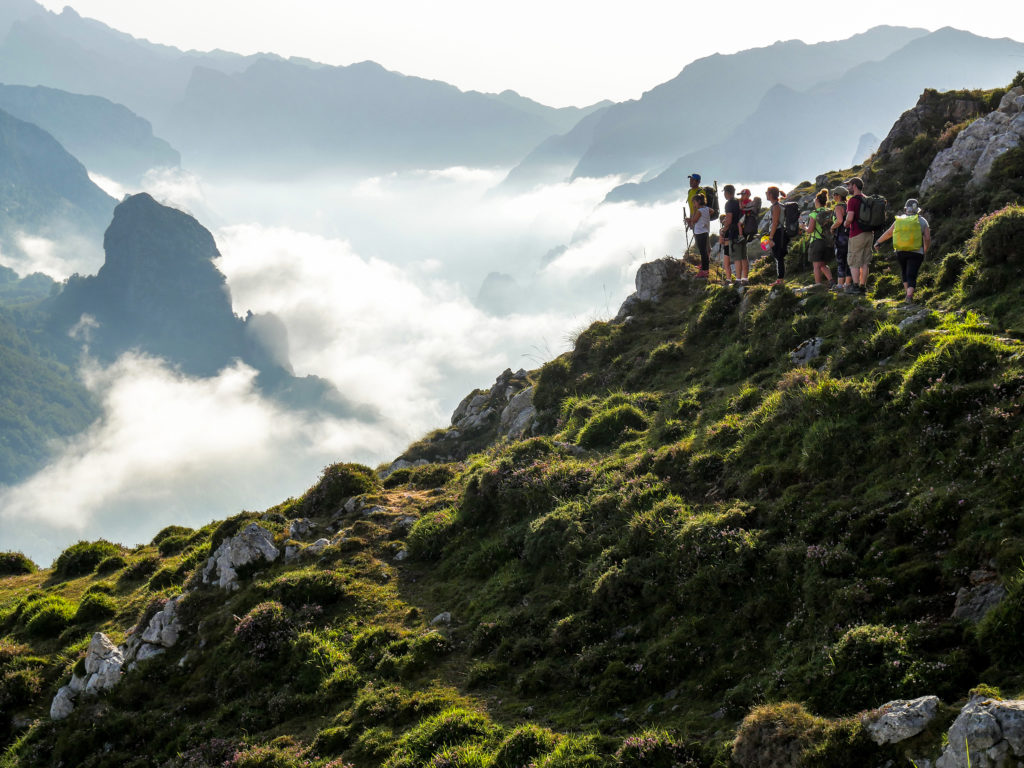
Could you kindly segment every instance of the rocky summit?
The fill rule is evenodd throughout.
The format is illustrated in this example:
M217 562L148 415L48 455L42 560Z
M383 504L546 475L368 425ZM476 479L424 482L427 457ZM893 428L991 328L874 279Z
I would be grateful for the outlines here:
M507 371L460 402L450 421L377 469L343 461L326 467L308 489L265 510L246 511L198 528L169 526L134 548L104 540L76 542L44 570L17 552L0 552L0 766L312 768L877 768L1003 768L1024 764L1024 519L1020 503L1024 385L1024 147L998 152L981 185L960 172L922 193L927 170L974 122L1002 109L1024 74L1006 89L926 94L926 108L903 120L863 165L827 171L788 195L804 207L816 189L856 174L888 202L888 222L906 197L920 198L933 238L912 303L907 304L897 262L885 246L876 257L865 295L838 293L813 283L806 237L793 241L781 285L766 257L753 261L749 286L728 282L716 264L706 281L689 259L659 258L638 270L635 292L612 319L593 323L574 339L572 349L534 370ZM107 243L111 273L134 281L134 260L179 256L201 275L213 251L201 229L187 221L170 243L139 233L113 226ZM134 198L119 216L141 211L154 225L183 218Z

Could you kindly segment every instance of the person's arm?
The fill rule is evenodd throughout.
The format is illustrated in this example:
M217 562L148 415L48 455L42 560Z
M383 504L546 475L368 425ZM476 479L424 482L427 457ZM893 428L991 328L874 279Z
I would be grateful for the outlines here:
M838 204L835 208L843 207L843 214L834 216L834 220L830 230L835 231L841 226L845 226L844 222L846 210L845 204Z
M851 228L854 221L854 214L853 207L848 204L847 207L847 211L844 224L847 228Z
M815 230L817 225L816 217L817 210L809 216L806 224L804 228L805 232L809 234L813 234Z
M894 230L895 222L875 241L874 245L876 248L879 244L888 240L892 237Z
M733 223L733 213L729 209L729 207L727 203L725 216L726 216L725 222L722 224L723 229L727 230L731 228Z
M930 247L930 228L928 224L923 224L923 254L927 254Z
M773 240L778 226L781 207L777 204L773 203L771 213L771 222L769 234L769 239Z

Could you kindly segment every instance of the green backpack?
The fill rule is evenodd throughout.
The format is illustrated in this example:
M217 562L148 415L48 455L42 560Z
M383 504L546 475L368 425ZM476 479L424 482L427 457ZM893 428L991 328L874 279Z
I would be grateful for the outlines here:
M833 222L834 213L832 209L822 207L817 209L813 214L816 224L816 230L812 235L812 239L820 239L824 241L827 247L832 248L834 243L833 233L831 229Z
M857 222L861 229L867 231L876 231L884 228L885 218L885 211L887 203L886 199L879 195L874 195L870 196L862 196Z

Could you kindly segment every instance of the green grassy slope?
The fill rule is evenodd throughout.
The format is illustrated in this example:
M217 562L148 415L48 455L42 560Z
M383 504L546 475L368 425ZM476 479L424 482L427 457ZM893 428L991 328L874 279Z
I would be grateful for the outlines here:
M935 756L957 704L980 684L1014 694L1024 690L1024 654L1018 641L1024 622L1024 522L1018 489L1024 438L1018 427L1024 389L1022 251L1024 208L1011 171L1021 152L1013 149L995 168L1008 185L933 192L938 248L924 269L918 307L904 308L895 266L880 256L866 299L811 290L801 242L791 250L791 281L775 290L764 259L746 292L682 277L623 324L595 323L579 335L571 351L533 372L541 435L492 445L463 462L402 470L381 483L364 467L337 464L300 498L199 529L169 529L135 551L100 543L72 548L51 569L33 572L15 557L0 558L0 659L0 766L342 766L518 768L522 766L861 766L902 760L906 744L882 749L868 740L857 713L895 698L937 694L946 702L940 719L913 743L916 754ZM139 664L113 691L81 702L69 719L50 723L47 707L98 629L118 640L182 588L183 639L170 652ZM272 564L246 577L238 593L191 587L211 550L253 519L287 544L287 521L308 516L332 542L319 556ZM957 591L970 586L978 571L1006 586L1008 596L978 624L952 617ZM899 148L859 171L877 188L902 183ZM821 355L802 367L789 352L810 338L821 338ZM933 156L954 126L922 132L919 150Z

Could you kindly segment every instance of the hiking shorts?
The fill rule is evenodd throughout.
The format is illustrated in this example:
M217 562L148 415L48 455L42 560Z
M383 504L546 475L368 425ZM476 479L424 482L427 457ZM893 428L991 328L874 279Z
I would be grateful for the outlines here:
M870 263L874 233L867 231L850 238L848 250L848 262L850 267L856 269L867 267Z
M820 239L816 239L811 241L808 248L808 257L811 262L824 262L828 260L830 255L830 250L824 240Z
M747 261L747 256L746 252L747 248L747 241L744 236L740 236L732 241L730 251L730 255L734 262L739 261Z

